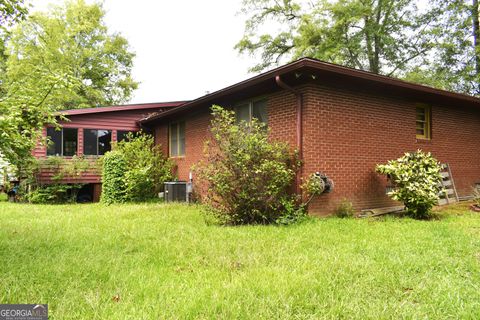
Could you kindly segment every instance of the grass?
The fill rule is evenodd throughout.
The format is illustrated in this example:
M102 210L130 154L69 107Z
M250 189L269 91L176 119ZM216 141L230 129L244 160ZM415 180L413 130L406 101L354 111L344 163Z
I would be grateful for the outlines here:
M143 319L174 318L300 319L339 318L349 319L422 318L440 319L455 318L480 319L480 215L468 212L467 204L449 208L441 212L442 219L433 221L416 221L404 218L363 219L310 219L301 224L287 227L264 226L226 227L206 225L196 206L158 204L106 206L98 204L49 206L17 204L2 202L0 206L0 303L49 303L50 319Z

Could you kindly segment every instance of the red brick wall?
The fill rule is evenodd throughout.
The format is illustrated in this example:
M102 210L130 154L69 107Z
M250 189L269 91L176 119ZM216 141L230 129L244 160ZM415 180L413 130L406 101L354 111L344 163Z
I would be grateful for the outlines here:
M204 142L206 139L211 118L210 114L205 111L205 112L191 116L185 119L180 118L175 120L174 122L185 121L185 156L171 158L176 163L175 173L179 180L187 181L193 164L197 163L202 158ZM163 124L155 128L155 143L162 145L163 152L168 156L169 152L168 124Z
M323 195L311 202L310 211L314 213L328 213L344 198L353 202L356 209L371 208L391 205L392 201L385 195L386 179L375 172L375 165L400 156L405 152L420 149L431 152L439 160L450 164L453 176L460 195L471 194L471 188L475 182L480 182L480 163L478 151L480 147L480 110L466 109L436 105L432 105L432 139L428 141L416 139L415 124L415 107L416 101L355 91L344 89L335 89L311 85L305 94L304 121L304 175L321 170L335 181L334 193Z
M312 214L329 214L345 198L353 203L357 210L392 205L393 203L385 194L386 179L375 172L376 164L397 158L405 152L420 149L432 152L440 161L450 163L453 175L460 195L469 194L474 183L480 181L480 162L478 158L480 147L480 110L432 105L432 141L417 141L415 131L415 101L401 98L357 91L353 89L335 89L312 84L300 88L304 95L304 126L303 130L304 156L304 164L303 173L305 177L316 171L323 172L333 179L335 186L333 193L320 196L312 201L309 209ZM294 95L285 90L268 96L268 113L272 139L287 141L292 147L296 147L296 100ZM192 165L201 159L203 143L207 135L210 115L206 112L186 118L186 157L175 158L179 180L187 180ZM168 153L168 130L166 124L157 127L155 131L156 142L162 144L165 152Z

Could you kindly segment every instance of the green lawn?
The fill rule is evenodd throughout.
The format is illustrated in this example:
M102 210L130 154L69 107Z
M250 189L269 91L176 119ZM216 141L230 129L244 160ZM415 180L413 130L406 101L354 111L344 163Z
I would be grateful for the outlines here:
M440 220L425 222L405 218L363 219L311 219L301 224L287 227L265 226L229 227L206 225L196 206L158 204L103 206L99 204L50 206L15 204L0 202L0 303L49 303L50 319L157 319L161 318L272 319L295 319L342 318L346 319L415 318L443 319L452 318L480 319L480 215L467 212L466 204L443 211Z

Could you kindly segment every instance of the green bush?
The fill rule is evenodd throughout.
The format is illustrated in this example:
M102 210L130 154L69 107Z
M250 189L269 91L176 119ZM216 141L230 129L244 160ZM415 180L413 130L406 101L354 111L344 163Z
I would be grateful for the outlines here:
M346 199L343 199L342 201L334 211L334 215L337 217L342 218L350 218L355 216L355 211L352 203Z
M104 198L102 195L102 201L106 203L110 203L130 201L145 201L157 197L159 191L163 190L163 183L173 179L172 172L172 163L165 157L161 151L161 146L154 144L153 136L140 133L136 134L130 133L125 140L114 145L112 153L114 153L116 159L113 164L107 164L113 166L113 168L105 168L105 160L111 161L108 157L104 157L103 162L103 188L111 189L114 192ZM105 175L112 174L116 175L114 179L105 179Z
M38 186L33 189L25 195L26 200L31 203L38 204L45 204L68 203L72 203L76 201L77 194L79 189L84 185L80 184L52 184L50 185Z
M442 190L441 183L442 179L441 172L442 168L440 163L429 153L425 153L419 150L417 152L407 153L402 157L396 160L392 160L384 165L377 165L377 171L388 176L394 185L394 189L388 194L395 200L403 202L407 210L407 214L416 219L425 219L431 217L431 208L438 202L439 194Z
M284 143L270 142L265 125L254 119L251 123L244 122L236 123L234 112L225 110L218 106L212 106L213 118L210 130L210 137L205 144L204 153L204 159L194 166L194 170L198 177L198 181L204 184L205 194L201 199L206 205L207 213L212 215L222 223L227 224L249 224L258 223L265 224L278 222L283 223L302 215L302 207L297 204L296 198L289 193L298 165L295 156L291 154L288 144Z
M112 151L105 154L102 160L102 189L101 202L108 204L116 203L120 203L125 201L126 186L125 181L125 173L127 169L127 164L123 156L120 152Z

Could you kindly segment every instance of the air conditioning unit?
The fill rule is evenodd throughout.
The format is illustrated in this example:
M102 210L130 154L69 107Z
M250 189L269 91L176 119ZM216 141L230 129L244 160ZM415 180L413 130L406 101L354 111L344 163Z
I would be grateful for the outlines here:
M192 191L192 185L190 182L180 181L173 182L164 182L164 192L165 202L189 202L190 195Z

